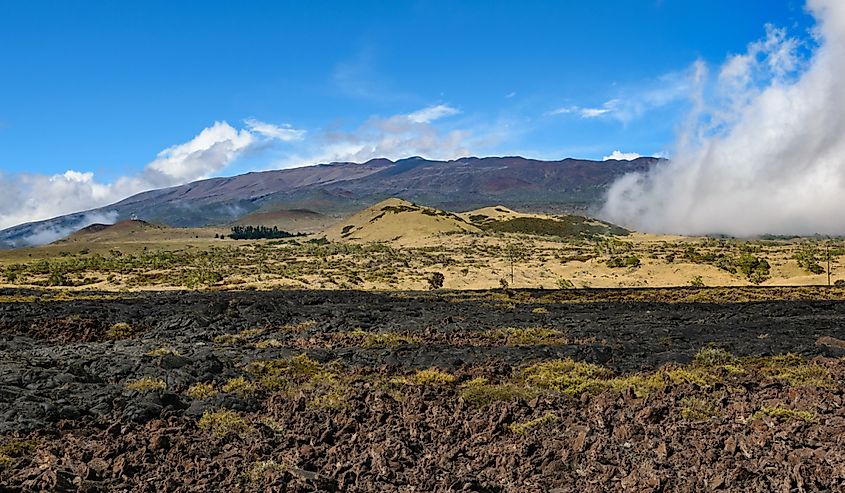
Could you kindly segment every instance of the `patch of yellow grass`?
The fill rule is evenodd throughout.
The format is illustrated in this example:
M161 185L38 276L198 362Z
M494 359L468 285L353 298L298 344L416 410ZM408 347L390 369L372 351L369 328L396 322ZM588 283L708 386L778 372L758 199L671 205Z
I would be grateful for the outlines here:
M558 416L550 412L539 418L522 423L514 423L509 425L508 428L515 434L520 435L524 434L533 429L551 424L559 421Z
M763 407L752 415L751 420L759 419L765 416L767 416L781 422L792 420L799 420L809 423L815 422L815 416L812 412L790 409L780 406L776 406L774 407Z
M149 377L143 377L139 379L127 382L125 388L129 390L144 392L159 391L164 391L168 385L161 379Z
M256 394L259 390L258 386L242 376L230 379L222 386L222 391L226 393L234 393L238 395L245 396Z
M513 383L509 383L491 384L486 378L478 377L467 382L461 385L460 390L461 397L474 404L482 406L501 401L506 402L521 399L528 400L538 395L536 390L525 386Z
M553 345L558 345L567 344L569 341L563 333L557 330L540 327L507 327L509 328L498 329L487 331L483 336L492 342L505 344L509 346Z
M217 394L217 392L212 384L208 383L196 383L191 385L186 392L187 395L195 399L206 399L212 397Z
M133 336L135 331L128 323L122 322L112 324L106 333L106 337L111 340L116 340L125 339L129 338Z
M253 428L249 425L247 421L236 412L224 409L216 411L205 411L197 423L200 428L207 430L219 437L223 437L229 434L234 434L243 438L252 432Z

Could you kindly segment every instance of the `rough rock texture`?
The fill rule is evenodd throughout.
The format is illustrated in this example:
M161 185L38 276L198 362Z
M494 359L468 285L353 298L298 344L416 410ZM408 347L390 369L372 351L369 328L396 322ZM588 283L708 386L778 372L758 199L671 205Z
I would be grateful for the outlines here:
M153 293L64 301L0 302L0 491L560 491L841 491L845 486L845 386L845 303L833 301L776 301L739 304L601 303L532 303L530 295L515 303L499 297L459 298L350 292L283 292L275 293ZM473 377L503 382L531 362L567 358L603 365L622 375L690 362L697 350L713 344L740 356L799 353L831 375L830 386L802 386L744 371L708 386L671 383L643 397L628 391L574 395L546 392L538 396L479 406L467 400L460 389ZM283 360L302 353L334 370L333 378L345 378L337 405L313 406L313 387L301 386L283 392L264 389L246 395L219 389L237 376L250 379L249 363L265 359ZM557 329L567 337L560 344L512 346L492 343L482 334L498 327L541 327ZM217 434L197 425L204 412L232 409L248 425L246 432ZM440 385L401 385L394 380L432 366L451 373L457 380ZM385 347L354 345L355 329L405 335L408 341ZM192 398L185 391L198 381L213 384L219 393L206 398ZM126 386L144 376L162 380L164 389L132 390ZM692 400L706 402L707 416L683 415ZM112 341L111 326L127 323L133 334ZM761 415L763 409L797 410L805 414ZM534 422L521 434L512 426Z

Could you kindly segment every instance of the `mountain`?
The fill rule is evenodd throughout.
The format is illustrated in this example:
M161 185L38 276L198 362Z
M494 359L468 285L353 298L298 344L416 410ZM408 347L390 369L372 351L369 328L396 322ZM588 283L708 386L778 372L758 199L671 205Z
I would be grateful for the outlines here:
M599 205L607 188L617 178L629 172L645 171L660 161L656 158L640 158L630 161L594 161L570 159L545 161L514 157L470 157L447 161L435 161L414 157L395 161L376 159L363 163L333 163L291 169L249 173L236 176L203 180L179 186L143 192L105 207L12 227L0 232L0 246L11 248L54 241L93 223L112 222L133 218L176 227L188 227L231 223L248 214L284 210L306 210L325 215L344 216L394 196L441 209L460 211L500 204L517 209L548 212L586 212Z

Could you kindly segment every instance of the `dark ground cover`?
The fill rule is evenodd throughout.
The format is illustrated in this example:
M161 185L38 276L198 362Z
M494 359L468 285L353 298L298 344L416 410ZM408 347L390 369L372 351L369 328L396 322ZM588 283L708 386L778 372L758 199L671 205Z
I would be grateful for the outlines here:
M0 292L0 445L0 491L193 491L197 490L366 491L800 491L840 491L845 483L845 412L843 405L845 306L830 290L773 290L775 299L730 304L731 292L715 290L588 291L578 292L529 291L456 293L274 292L162 292L73 296L69 299L40 292ZM735 290L736 299L761 298L762 290ZM709 302L667 302L681 297Z

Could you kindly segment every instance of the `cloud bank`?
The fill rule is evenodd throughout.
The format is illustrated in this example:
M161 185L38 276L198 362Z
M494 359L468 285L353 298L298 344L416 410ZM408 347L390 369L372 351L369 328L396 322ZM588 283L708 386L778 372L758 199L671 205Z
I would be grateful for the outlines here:
M175 145L163 150L137 174L118 178L112 182L103 182L96 180L94 173L69 170L61 174L49 175L26 173L11 175L0 175L0 186L5 191L0 196L0 228L6 228L21 223L42 220L66 214L104 206L139 192L152 189L173 186L209 177L223 170L235 160L250 151L272 140L290 141L301 138L304 133L288 126L278 126L253 120L246 120L247 128L238 130L225 122L216 122L185 143ZM52 232L46 231L45 237L51 236ZM97 216L96 220L105 219Z
M814 36L818 45L807 60L800 56L801 43L776 27L768 26L765 38L749 45L746 53L732 56L711 76L702 62L694 65L697 83L693 99L694 107L676 141L671 162L660 164L649 173L625 175L611 187L602 214L607 219L643 231L695 234L718 233L745 236L764 234L845 234L845 105L845 86L840 79L845 70L845 3L840 0L809 0L806 5L818 23Z

